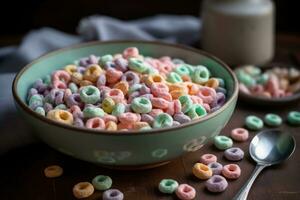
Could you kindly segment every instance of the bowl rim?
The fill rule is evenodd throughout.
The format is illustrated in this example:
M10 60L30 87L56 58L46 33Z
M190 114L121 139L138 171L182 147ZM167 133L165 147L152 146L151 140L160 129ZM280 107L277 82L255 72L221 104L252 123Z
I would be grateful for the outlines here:
M196 49L195 48L180 44L175 44L158 41L131 40L113 40L111 41L94 41L76 44L72 45L53 51L44 54L35 59L20 70L16 75L13 81L12 88L13 97L18 105L26 112L33 117L50 125L78 132L78 133L87 134L111 136L124 136L145 135L145 134L149 135L161 133L176 129L176 130L185 128L193 125L213 118L219 114L223 111L237 98L239 89L238 88L238 81L234 73L227 64L226 64L218 58L202 50ZM201 54L213 60L223 66L227 71L231 77L234 85L233 92L231 96L222 107L214 112L207 115L201 118L176 126L169 127L163 128L157 128L148 130L140 131L139 130L135 131L113 131L90 129L83 127L78 127L65 124L57 122L39 114L30 109L21 99L17 93L17 85L19 80L23 73L27 70L33 65L46 58L60 53L66 51L73 49L79 49L85 47L97 45L108 44L117 44L120 43L124 43L129 45L133 43L138 43L165 46L181 49L194 52L194 53Z

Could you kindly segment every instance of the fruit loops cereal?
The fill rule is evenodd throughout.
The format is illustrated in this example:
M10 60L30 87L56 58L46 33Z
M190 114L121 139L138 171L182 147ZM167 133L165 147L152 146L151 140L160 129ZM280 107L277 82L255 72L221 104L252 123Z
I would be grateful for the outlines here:
M44 169L44 173L46 177L51 178L59 177L60 176L63 174L63 168L59 167L61 166L55 165L51 165L53 166L49 166Z
M238 142L243 142L248 140L249 134L248 130L247 130L243 128L236 128L231 131L231 135L230 135L232 139Z
M230 148L224 151L224 155L227 160L232 161L238 161L243 159L244 155L244 154L243 150L237 147L234 147Z
M92 184L88 182L80 182L76 184L73 188L73 194L76 198L80 199L89 197L90 196L94 193L94 188Z
M124 195L120 190L116 189L108 189L110 190L105 190L107 191L103 192L102 199L105 200L122 200L124 199Z
M57 122L78 127L84 127L89 129L114 131L121 130L148 130L154 128L162 128L180 125L202 117L220 108L226 101L226 86L223 79L216 77L203 65L193 65L168 57L154 58L141 55L136 47L131 47L124 50L122 54L97 56L91 55L69 64L47 76L35 81L29 89L27 99L28 106L37 113Z
M217 162L217 157L215 155L211 154L205 154L201 156L200 161L202 163L206 165L210 164L211 163Z
M112 185L112 180L109 176L99 175L97 176L92 180L92 184L96 190L105 190L109 189Z
M241 170L239 166L236 164L227 164L229 165L225 165L223 168L222 172L223 176L229 179L235 179L239 178L241 174Z
M211 169L206 165L201 163L196 163L193 167L192 171L195 176L200 179L203 180L209 179L212 175L213 173Z
M293 95L295 93L300 91L300 71L294 68L283 68L275 67L262 73L260 68L251 65L249 66L243 66L238 68L235 72L240 83L240 91L247 94L258 96L266 98L280 98Z
M211 178L207 180L205 184L207 189L211 192L217 193L215 192L221 192L225 191L228 186L228 183L224 177L219 175L215 175L211 177Z
M191 186L187 184L181 184L177 187L176 192L176 196L181 200L191 200L195 198L196 196L196 190Z
M168 194L172 194L174 191L175 193L175 191L179 185L178 182L172 179L162 179L164 180L160 180L162 181L160 182L158 187L160 192Z

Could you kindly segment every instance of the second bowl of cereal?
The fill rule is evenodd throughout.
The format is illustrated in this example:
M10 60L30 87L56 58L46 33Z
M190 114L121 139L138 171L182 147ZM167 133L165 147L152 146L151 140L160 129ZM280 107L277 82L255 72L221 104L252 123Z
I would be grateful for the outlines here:
M202 51L183 46L156 42L134 41L112 41L110 42L94 42L72 46L45 55L35 60L20 71L15 78L13 85L13 93L17 108L23 116L34 128L37 136L52 147L59 151L79 159L112 167L123 168L144 168L162 165L186 153L198 150L208 141L219 133L229 120L234 110L237 99L238 89L236 77L226 64L214 57Z

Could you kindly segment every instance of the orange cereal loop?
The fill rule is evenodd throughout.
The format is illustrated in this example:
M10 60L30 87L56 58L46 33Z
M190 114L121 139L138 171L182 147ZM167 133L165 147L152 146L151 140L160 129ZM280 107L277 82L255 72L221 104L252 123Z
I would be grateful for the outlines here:
M127 94L129 89L129 85L128 82L124 81L120 81L120 82L114 85L115 90L116 89L120 89L123 93L125 96Z
M91 81L87 80L83 80L79 82L80 87L91 85L93 85L93 83Z
M94 193L94 188L92 184L88 182L80 182L76 184L73 188L73 195L78 199L86 198L90 196Z
M61 176L63 173L63 168L59 167L61 166L55 165L51 165L53 166L49 166L44 169L44 173L46 177L51 178L55 178Z
M209 179L212 175L212 171L207 165L200 163L196 163L193 167L192 171L195 176L200 179L204 180Z
M196 84L191 82L186 82L185 85L188 90L188 94L192 95L196 95L199 91L199 85Z
M216 89L219 85L219 83L218 79L214 78L210 78L205 84L205 86Z
M83 79L83 75L82 74L78 72L74 72L71 76L72 83L73 82L77 84L81 84L80 83Z
M71 75L76 72L77 72L77 66L72 64L68 65L67 65L64 67L65 71L66 71Z
M94 64L92 65L91 65L85 70L83 78L86 80L90 81L91 82L96 82L98 78L103 72L103 71L99 65L95 64Z
M184 93L188 93L188 89L187 89L186 85L182 84L183 83L177 84L179 83L174 83L172 84L167 84L169 88L169 91L180 90L186 92Z
M186 95L186 92L185 92L181 90L174 90L170 92L171 95L173 100L177 99L181 96Z

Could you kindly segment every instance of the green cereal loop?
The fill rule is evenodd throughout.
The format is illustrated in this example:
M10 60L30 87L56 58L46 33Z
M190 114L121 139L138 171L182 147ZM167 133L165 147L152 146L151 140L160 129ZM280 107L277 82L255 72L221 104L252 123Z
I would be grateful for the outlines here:
M236 71L236 74L239 81L249 87L252 86L254 86L256 83L255 79L253 78L248 74L247 74L243 71L239 69L239 70Z
M158 187L160 192L167 194L171 194L174 193L178 186L179 185L178 182L172 179L162 179L164 180L160 180L162 181L160 182Z
M75 83L71 82L68 86L72 93L76 93L78 91L78 87Z
M51 83L51 77L52 76L48 75L43 79L43 83L47 85L48 87Z
M53 109L67 110L68 109L66 105L64 104L60 104L58 105Z
M194 82L200 84L207 82L209 79L210 73L208 69L205 67L200 65L198 66L197 66L191 76L193 81Z
M187 114L191 119L193 119L201 117L207 115L207 113L205 109L202 105L198 104L194 104L189 110Z
M225 87L225 83L224 79L220 78L215 78L217 79L219 83L219 87L224 88Z
M221 150L225 150L232 147L233 146L233 142L232 139L226 136L215 136L214 139L214 144L217 149Z
M131 103L131 108L134 112L139 113L149 113L152 109L152 104L150 100L144 97L137 97L133 99Z
M113 56L109 54L102 56L99 61L99 63L102 67L108 62L113 60Z
M179 66L183 66L187 68L189 70L189 74L192 74L194 72L195 68L194 66L184 63L179 65Z
M251 66L246 66L244 69L246 72L247 73L252 76L257 76L261 74L261 69L255 66L249 65Z
M282 120L280 116L275 114L267 114L264 119L264 121L267 125L275 127L280 126L282 124Z
M288 122L292 125L300 125L300 112L296 111L292 111L288 113L288 117L287 118Z
M186 75L190 75L190 70L184 65L180 65L178 66L174 69L174 73L175 72L181 76Z
M88 106L90 107L85 107L83 111L83 114L84 118L102 117L105 115L105 112L103 111L104 110L98 107Z
M97 103L100 99L100 92L98 88L94 86L90 85L83 87L80 91L80 97L81 101L87 104L93 104Z
M265 73L261 75L257 78L256 82L259 84L265 85L269 79L269 74Z
M124 113L126 109L126 106L122 103L118 103L118 105L117 103L113 109L111 114L115 116L118 116Z
M171 83L179 83L183 82L183 81L180 75L175 72L172 72L168 74L167 77L167 81Z
M259 118L255 116L251 115L247 117L246 118L245 123L246 127L252 130L259 130L263 128L263 121Z
M153 128L158 128L171 127L173 123L173 119L169 114L165 113L160 113L162 114L157 115L154 120L153 124Z
M43 116L45 116L46 113L43 107L37 107L35 110L35 112Z
M111 188L112 184L112 179L108 176L103 175L99 175L95 177L94 177L92 181L92 184L96 190L106 190L110 188Z
M42 95L36 94L34 96L33 94L29 100L29 104L28 104L30 108L32 105L38 106L36 107L43 106L43 101L44 99Z
M146 71L149 67L148 65L141 60L136 58L129 58L128 66L129 68L130 69L137 72L142 73Z
M131 86L130 87L128 91L128 94L130 94L142 88L142 85L140 84L135 84Z
M191 96L185 95L181 96L177 99L180 101L181 105L181 110L183 113L187 113L191 108L193 104L193 102L190 97Z

